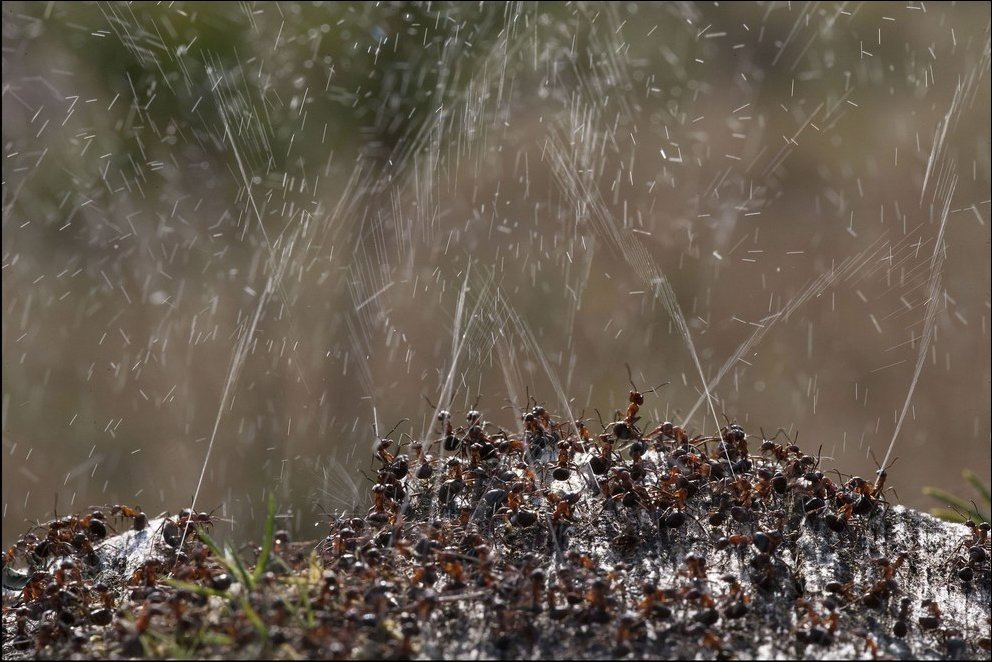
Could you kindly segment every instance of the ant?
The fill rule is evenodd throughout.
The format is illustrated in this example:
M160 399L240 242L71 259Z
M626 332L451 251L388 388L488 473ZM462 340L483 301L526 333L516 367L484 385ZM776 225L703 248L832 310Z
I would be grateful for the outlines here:
M796 444L798 437L795 440L790 438L783 428L779 428L775 435L771 439L765 438L764 430L759 428L762 436L761 453L771 453L778 463L785 463L791 454L795 454L799 458L802 454L800 448ZM781 434L789 443L785 445L774 442Z
M197 513L189 508L183 508L177 515L176 519L167 518L162 526L162 537L172 548L179 548L190 526L205 528L213 527L213 510L209 513L203 512Z
M747 435L742 426L736 423L731 423L725 414L725 419L727 419L727 426L721 427L721 440L731 449L735 450L740 457L748 458L747 439Z
M386 466L390 465L393 461L395 456L388 451L394 441L388 437L401 425L409 420L408 418L403 418L383 437L379 437L376 424L372 422L373 432L377 438L375 456Z
M796 607L803 610L804 614L801 618L800 625L809 624L806 628L799 631L800 638L809 643L824 646L830 645L833 641L839 622L839 614L835 611L831 611L828 616L824 616L816 611L813 606L808 600L801 598L796 600Z
M455 434L453 426L451 422L451 415L449 410L436 407L425 395L424 398L427 403L436 413L435 419L440 427L439 431L442 435L442 443L444 450L451 452L458 450L461 445L461 441Z
M731 546L735 547L740 551L742 551L752 544L753 540L752 536L740 534L736 534L729 536L720 538L715 544L715 549L718 551L722 551Z
M686 445L689 441L688 433L682 426L676 425L669 421L665 421L645 436L650 437L660 435L663 440L669 439L674 441L680 445Z
M608 434L604 434L599 437L602 442L602 447L597 447L598 453L590 456L589 461L589 465L595 475L605 475L612 465L613 443Z
M148 521L147 515L139 508L133 508L118 504L110 506L110 514L113 516L119 516L133 520L133 530L139 532L143 530L147 527Z
M577 504L581 498L581 492L576 492L562 493L549 490L544 492L545 497L550 505L554 506L555 510L551 517L552 522L556 524L563 520L571 520L573 516L573 506Z
M573 422L578 436L583 442L591 442L592 436L585 424L585 420L581 418Z
M571 475L571 470L578 468L571 462L572 456L571 445L566 441L559 441L557 445L558 451L558 456L557 463L552 472L552 479L559 481L565 481L569 479Z
M686 566L685 574L693 579L704 579L706 576L706 559L701 555L694 553L689 553L684 558Z
M628 395L629 404L624 417L622 421L632 429L639 418L637 415L640 408L644 403L644 394L654 392L671 382L666 382L643 392L639 392L632 378L632 372L629 364L624 363L627 369L629 381L632 388Z
M909 608L912 602L910 598L905 597L900 600L900 606L896 621L893 626L893 634L899 638L904 638L908 633L908 625L907 623Z
M964 525L970 530L969 536L961 540L952 553L947 563L963 583L968 584L973 580L976 572L987 571L990 554L986 547L989 537L990 525L986 521L977 526L973 519L969 518L964 521ZM961 552L967 548L967 555Z
M434 466L439 459L430 454L424 453L424 446L422 442L418 440L414 440L410 446L414 454L413 462L417 463L416 478L423 480L431 478L434 472Z
M909 556L905 553L901 553L893 562L887 557L879 557L873 561L882 570L882 575L872 586L866 594L861 597L862 603L871 608L880 607L887 598L894 592L898 590L898 583L895 579L895 574Z
M877 468L876 472L876 478L873 484L871 485L870 496L877 500L884 501L883 494L885 484L887 477L887 469L892 467L899 458L897 457L885 467L880 465L872 452L872 458L875 463Z
M963 524L969 528L971 537L970 540L965 541L961 544L966 544L971 547L984 545L989 539L989 533L992 528L988 522L983 522L977 526L972 518L967 518Z
M918 620L921 629L926 631L934 629L938 627L940 623L942 614L938 603L930 599L922 600L921 606L925 608L930 614L926 616L920 616Z

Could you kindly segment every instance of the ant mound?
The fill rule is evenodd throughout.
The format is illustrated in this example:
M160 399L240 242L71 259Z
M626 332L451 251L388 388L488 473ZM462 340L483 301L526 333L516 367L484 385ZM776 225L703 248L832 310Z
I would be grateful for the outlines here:
M6 553L4 569L3 657L102 657L447 658L824 658L988 658L992 579L989 524L950 524L887 502L884 469L871 481L830 471L788 439L757 439L730 423L715 437L694 436L668 421L644 432L637 414L644 395L632 390L627 409L593 435L583 422L557 420L541 405L524 414L521 433L508 433L472 410L457 427L447 412L438 413L438 439L396 448L388 437L377 443L378 471L367 516L334 518L323 541L293 544L285 532L275 532L273 505L262 545L249 561L218 547L209 536L210 515L190 512L150 519L138 509L120 506L56 520L28 533Z

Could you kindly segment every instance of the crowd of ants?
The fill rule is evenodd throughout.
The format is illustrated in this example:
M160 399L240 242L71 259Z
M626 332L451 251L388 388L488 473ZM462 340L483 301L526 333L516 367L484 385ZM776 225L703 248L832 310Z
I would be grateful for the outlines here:
M757 602L794 594L798 611L797 642L801 645L830 645L835 639L841 614L855 606L885 610L900 592L898 573L911 554L900 551L893 560L882 554L870 559L876 576L865 584L844 576L823 586L822 599L814 601L793 571L798 538L805 532L826 538L836 549L862 538L888 507L887 467L879 467L873 480L822 471L820 454L808 455L784 431L754 439L737 423L727 421L716 436L694 435L670 420L642 429L640 412L646 395L631 382L627 406L593 434L586 420L557 420L537 401L522 409L520 432L510 432L484 419L476 404L467 413L465 423L456 426L449 411L436 408L437 437L429 445L411 438L404 447L387 436L377 438L375 456L380 463L372 488L375 499L367 517L393 545L413 542L421 564L417 581L456 589L491 585L500 574L506 578L507 560L494 550L518 538L556 559L558 566L550 573L528 555L514 565L517 588L501 605L529 604L532 611L544 611L551 617L591 623L617 619L617 652L630 648L647 621L681 614L681 627L696 628L704 645L718 652L732 650L732 630L712 626L744 617ZM680 580L660 590L655 579L644 584L638 610L621 612L611 578L581 550L612 526L609 555L621 566L658 558L660 549L681 550ZM948 577L967 587L978 576L989 582L988 524L969 523L973 534L948 561ZM936 603L929 603L917 621L921 632L938 631L948 651L959 652L963 641L957 629L939 626ZM895 609L892 636L905 639L911 629L908 603ZM339 551L346 539L354 549L362 540L346 525L344 537L333 528L327 544ZM878 655L879 642L866 636L863 650ZM505 641L528 640L517 631ZM987 651L990 640L984 636L978 645Z
M92 508L88 513L64 516L34 527L15 542L4 554L4 636L14 650L34 648L39 652L66 640L78 647L85 643L79 629L88 625L104 627L111 623L125 600L142 600L160 580L170 575L181 576L188 557L183 550L185 534L193 544L199 531L213 525L211 514L184 509L175 517L160 517L155 531L149 531L149 517L139 508L117 504ZM124 577L118 571L126 566L126 550L114 548L114 539L123 531L160 536L164 544L176 550L171 560L150 556ZM207 549L200 545L200 557L205 559ZM15 587L19 590L16 602L13 597ZM7 627L13 623L13 632L8 635ZM132 644L132 652L141 648Z
M432 406L437 429L430 441L376 435L370 509L366 515L332 517L328 534L315 548L323 569L317 580L307 582L305 628L293 617L294 598L279 595L277 572L262 575L272 594L253 590L248 615L233 619L226 633L233 642L257 640L262 619L268 644L291 642L305 655L327 657L429 655L428 643L417 639L426 623L475 622L482 633L466 640L489 642L493 656L525 657L557 636L575 638L602 655L689 654L702 649L719 658L751 644L752 630L777 604L794 604L796 655L808 646L829 646L842 637L845 614L870 610L889 617L892 642L916 634L935 638L951 657L992 646L987 635L968 643L959 628L946 624L934 599L915 605L900 593L900 575L914 563L912 549L873 555L863 569L843 571L822 586L808 586L795 570L803 536L817 536L839 551L874 536L888 506L887 467L879 467L873 480L822 471L820 454L808 455L782 431L756 438L730 420L714 436L694 435L672 421L641 427L645 394L632 383L625 407L591 433L588 420L556 419L545 406L529 399L514 433L487 421L475 403L458 426L449 411ZM236 580L197 536L213 522L211 514L183 510L178 516L150 519L138 508L116 505L54 520L23 536L7 553L3 564L27 566L26 579L13 599L4 598L4 640L42 652L62 641L82 647L81 626L103 628L115 622L125 654L141 651L142 636L158 618L180 633L202 631L207 594L225 595ZM111 588L100 545L123 528L160 535L171 555L148 559ZM965 589L990 582L989 524L968 522L968 535L947 559L945 580ZM865 633L858 644L866 657L884 655L884 641ZM289 557L288 533L277 533L276 546ZM567 637L539 624L570 623ZM312 576L313 560L298 552L297 563ZM693 641L694 649L657 649L678 641ZM206 592L175 588L169 581L207 587Z

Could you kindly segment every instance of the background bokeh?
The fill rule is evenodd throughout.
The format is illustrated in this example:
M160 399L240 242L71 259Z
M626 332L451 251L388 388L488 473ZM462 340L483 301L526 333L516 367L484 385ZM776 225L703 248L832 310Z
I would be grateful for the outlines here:
M431 438L432 402L462 412L476 404L493 423L514 430L530 396L559 416L586 417L594 429L627 401L628 364L640 389L671 382L646 398L646 424L670 418L701 434L715 432L714 413L771 436L781 427L841 472L870 476L895 437L889 481L904 504L927 508L923 484L971 496L959 476L968 467L988 481L990 461L990 13L988 4L674 3L8 3L3 4L3 463L3 540L6 545L34 520L95 505L126 503L152 514L189 505L211 449L196 506L224 518L221 535L258 536L264 491L275 489L285 524L307 538L322 536L324 511L362 508L375 432ZM703 372L714 397L712 409L703 401Z

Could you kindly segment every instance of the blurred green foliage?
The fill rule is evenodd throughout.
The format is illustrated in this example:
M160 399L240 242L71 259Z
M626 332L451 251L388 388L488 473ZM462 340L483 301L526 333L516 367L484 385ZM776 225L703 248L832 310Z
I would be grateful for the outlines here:
M978 496L979 503L968 501L939 488L929 487L922 488L924 494L946 505L947 507L932 508L930 512L934 515L948 521L955 522L963 522L970 519L978 523L990 521L990 510L992 510L992 492L989 485L984 484L978 476L971 470L963 470L962 475L966 482L970 484Z

